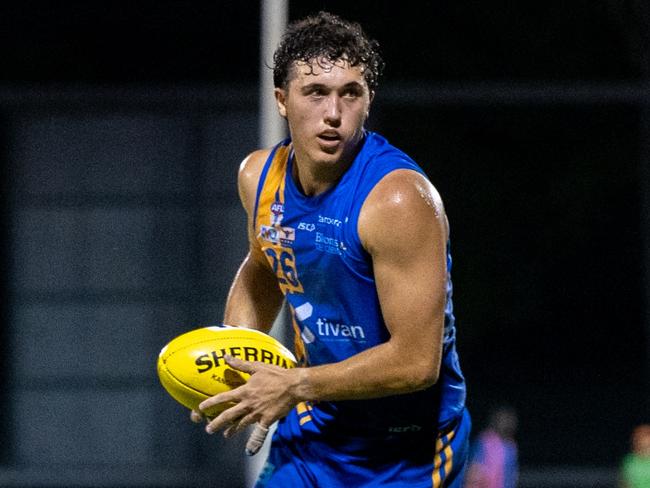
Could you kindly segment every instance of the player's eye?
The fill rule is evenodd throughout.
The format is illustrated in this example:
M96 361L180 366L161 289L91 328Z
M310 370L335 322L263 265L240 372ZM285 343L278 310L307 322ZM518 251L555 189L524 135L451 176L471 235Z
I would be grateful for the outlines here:
M344 90L343 95L344 97L349 98L357 98L361 96L362 94L361 89L360 89L356 87L349 87Z
M326 93L324 89L320 87L314 87L307 90L306 94L311 97L316 97L314 98L322 97L326 95Z

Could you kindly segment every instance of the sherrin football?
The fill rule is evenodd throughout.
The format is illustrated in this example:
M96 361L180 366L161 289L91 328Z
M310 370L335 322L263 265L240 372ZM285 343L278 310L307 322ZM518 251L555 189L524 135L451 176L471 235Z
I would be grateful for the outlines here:
M233 389L245 383L250 375L233 369L224 362L225 354L248 361L262 362L286 368L296 367L296 360L292 353L281 343L271 336L256 330L231 326L211 326L190 331L177 337L164 346L159 355L157 365L157 372L162 385L169 394L182 405L190 409L198 410L198 405L204 400L219 393ZM219 405L204 413L209 417L216 416L231 405Z

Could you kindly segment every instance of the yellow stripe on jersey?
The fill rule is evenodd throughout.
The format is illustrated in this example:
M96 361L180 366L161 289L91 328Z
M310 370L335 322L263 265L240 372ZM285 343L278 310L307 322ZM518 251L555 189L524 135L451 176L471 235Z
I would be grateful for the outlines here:
M309 403L303 402L299 402L296 407L299 418L300 416L299 424L302 425L312 420L312 416L308 412L312 411L312 407Z
M442 449L442 440L437 438L436 445L436 453L434 457L434 467L432 477L433 484L433 488L441 488L441 478L439 469L442 463L442 459L440 453Z
M304 425L304 424L313 420L310 414L300 418L299 425Z
M303 293L304 289L299 279L296 267L295 257L291 244L295 239L295 229L282 225L285 199L285 178L288 159L291 153L291 146L281 146L276 151L268 170L259 196L256 216L255 229L256 238L270 265L277 278L279 287L284 294L291 293Z
M274 215L271 207L276 201L276 193L278 198L278 203L284 205L284 179L288 158L291 151L291 146L281 146L276 151L273 159L266 175L262 190L259 196L256 221L254 226L259 240L259 235L262 225L272 226L274 223Z
M434 467L432 475L433 488L440 488L444 479L449 475L453 466L453 451L450 444L451 440L455 437L455 431L453 430L441 438L440 436L436 441L434 461ZM443 465L443 454L445 460Z
M444 453L446 457L446 461L444 467L444 479L448 476L451 471L451 470L453 463L453 454L451 446L447 446L444 451Z
M302 338L300 329L295 318L295 312L293 311L293 307L290 306L291 310L291 314L292 324L294 332L294 353L298 361L298 364L301 366L307 365L308 361L307 352L306 347Z
M305 402L301 402L296 405L296 408L299 415L306 413L309 410L311 410L311 406L310 408Z

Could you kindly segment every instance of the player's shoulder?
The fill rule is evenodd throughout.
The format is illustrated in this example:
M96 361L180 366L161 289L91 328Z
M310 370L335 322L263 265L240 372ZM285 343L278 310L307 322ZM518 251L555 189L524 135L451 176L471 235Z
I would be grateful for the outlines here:
M372 211L382 213L386 212L407 213L414 211L427 209L439 213L443 213L444 209L441 196L429 179L423 173L410 169L397 169L386 174L374 187L369 193L362 210Z
M254 200L260 176L267 160L272 150L267 148L256 150L247 155L242 161L239 167L238 176L238 184L240 196L244 205L247 209L251 209L254 204Z
M238 176L240 181L243 180L246 182L253 180L258 180L265 163L270 155L271 149L267 148L263 149L259 149L252 152L245 157L240 164Z
M438 191L427 177L420 172L410 169L397 169L385 175L371 190L362 207L359 218L358 229L362 241L370 244L377 239L383 240L387 233L391 234L396 233L404 237L414 234L424 226L433 225L437 222L446 228L446 218L442 199Z

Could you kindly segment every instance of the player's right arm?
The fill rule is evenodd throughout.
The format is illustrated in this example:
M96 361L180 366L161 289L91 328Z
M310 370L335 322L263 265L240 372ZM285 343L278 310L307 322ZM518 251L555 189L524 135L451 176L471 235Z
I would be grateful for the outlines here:
M232 284L227 299L224 317L224 323L252 328L268 333L282 305L283 296L278 286L276 278L254 234L254 210L257 190L261 173L270 152L269 150L258 150L246 157L241 164L238 175L238 188L241 201L247 215L247 223L249 246L249 252L241 264Z
M247 214L247 229L249 245L249 250L238 270L232 284L227 298L224 315L224 324L242 326L260 330L266 333L270 330L282 304L283 296L278 286L276 278L254 235L254 211L257 189L261 173L270 152L269 150L259 150L252 153L243 160L240 166L238 176L238 189L241 202ZM193 410L190 416L191 420L198 423L204 420L202 414Z

